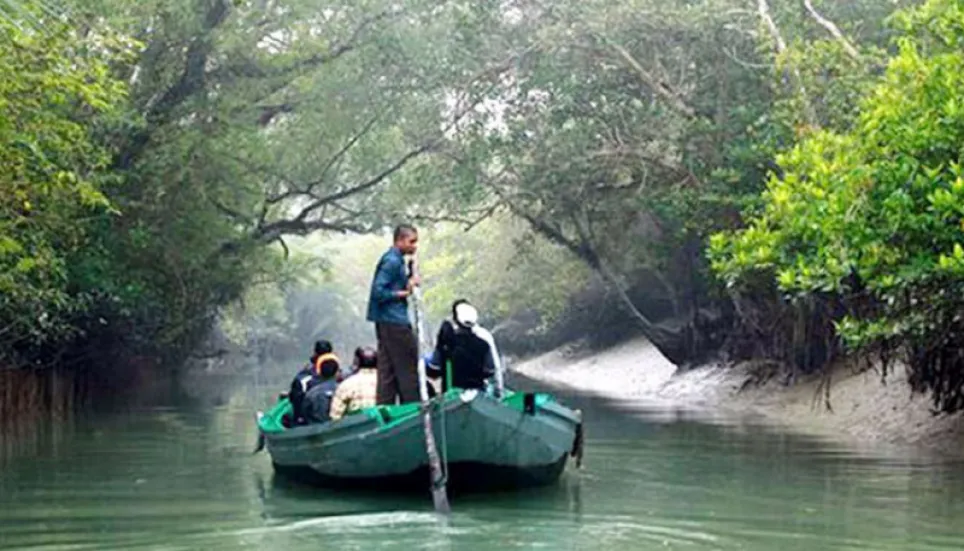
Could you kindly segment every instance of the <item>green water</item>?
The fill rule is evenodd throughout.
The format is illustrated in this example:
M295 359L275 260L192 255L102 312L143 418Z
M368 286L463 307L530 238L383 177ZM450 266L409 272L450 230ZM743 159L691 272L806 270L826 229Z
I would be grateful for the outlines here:
M186 405L138 409L46 427L18 444L6 443L0 474L0 549L312 549L540 549L819 550L964 549L964 465L883 453L862 455L757 426L695 418L644 407L619 408L601 401L569 396L566 402L584 409L587 420L587 454L582 472L567 472L556 486L517 494L463 498L453 502L454 513L446 523L432 514L429 496L399 497L326 492L297 486L275 478L266 454L249 455L254 439L251 408L267 396L249 389L220 406Z

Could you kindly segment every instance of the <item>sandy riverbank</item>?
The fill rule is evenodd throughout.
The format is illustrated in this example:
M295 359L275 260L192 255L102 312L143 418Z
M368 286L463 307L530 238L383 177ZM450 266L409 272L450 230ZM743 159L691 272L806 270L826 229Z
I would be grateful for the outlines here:
M964 455L964 416L935 416L930 414L928 397L918 395L912 396L901 371L889 375L884 385L879 374L872 371L858 373L844 364L834 370L830 382L830 411L826 409L819 377L799 380L787 387L778 375L759 385L745 385L754 370L747 365L728 368L710 365L678 374L674 365L669 362L645 339L637 339L598 353L582 354L558 350L512 365L514 370L525 376L548 383L573 387L618 400L651 401L678 407L700 409L711 413L738 416L762 416L770 423L784 426L792 430L860 445L895 446L929 452Z

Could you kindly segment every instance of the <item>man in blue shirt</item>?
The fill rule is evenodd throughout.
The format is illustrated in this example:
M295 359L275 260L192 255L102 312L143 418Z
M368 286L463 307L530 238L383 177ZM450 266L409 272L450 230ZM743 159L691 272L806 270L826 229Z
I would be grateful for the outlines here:
M377 375L378 381L377 404L394 404L397 396L402 403L419 401L417 370L418 346L408 314L408 298L413 288L419 284L418 277L409 275L404 256L416 253L418 237L417 231L412 225L401 225L395 228L393 245L379 260L371 286L367 316L367 320L375 323L377 342Z

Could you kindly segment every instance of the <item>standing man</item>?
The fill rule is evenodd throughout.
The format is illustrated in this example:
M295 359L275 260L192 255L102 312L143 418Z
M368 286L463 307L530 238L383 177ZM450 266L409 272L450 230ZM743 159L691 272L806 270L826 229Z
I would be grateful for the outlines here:
M397 395L402 403L419 401L417 369L418 346L408 314L408 298L414 287L419 284L418 277L409 275L405 261L405 255L413 255L417 250L418 233L415 227L404 224L396 227L393 236L393 246L383 255L378 263L372 283L368 307L367 320L375 323L377 342L377 405L393 405Z

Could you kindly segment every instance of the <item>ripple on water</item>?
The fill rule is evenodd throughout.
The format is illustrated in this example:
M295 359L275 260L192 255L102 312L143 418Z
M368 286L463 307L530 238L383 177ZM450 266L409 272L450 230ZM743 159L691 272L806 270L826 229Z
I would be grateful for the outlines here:
M964 548L964 505L964 472L959 464L916 461L893 455L868 455L787 434L771 427L704 418L673 410L652 411L652 405L613 407L604 401L567 398L586 414L588 440L584 471L567 473L556 486L519 493L455 498L451 518L444 520L432 513L429 496L406 497L323 491L294 485L273 476L267 455L249 456L252 409L220 408L203 412L173 407L123 414L63 432L54 446L40 446L35 454L13 458L0 473L0 549L282 549L289 551L327 549L552 549L649 549L778 551L919 549L932 551Z

